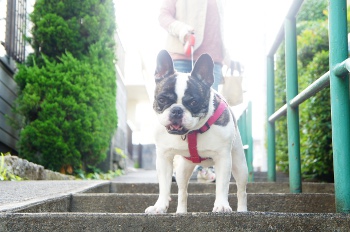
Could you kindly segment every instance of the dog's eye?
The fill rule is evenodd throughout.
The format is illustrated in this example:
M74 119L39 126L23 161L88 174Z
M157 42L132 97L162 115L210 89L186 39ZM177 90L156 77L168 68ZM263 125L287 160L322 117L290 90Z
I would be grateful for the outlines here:
M167 99L163 97L161 97L157 99L158 103L159 104L163 105L167 103Z
M195 100L192 100L190 103L191 106L195 106L199 103Z

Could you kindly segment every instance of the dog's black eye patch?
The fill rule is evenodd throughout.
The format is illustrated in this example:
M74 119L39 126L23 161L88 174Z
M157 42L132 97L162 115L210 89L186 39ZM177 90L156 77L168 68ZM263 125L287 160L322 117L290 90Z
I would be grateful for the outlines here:
M169 77L169 78L165 78L158 82L156 86L155 95L154 94L155 97L153 105L154 110L158 113L161 113L167 108L173 104L177 101L177 96L175 92L176 77Z
M175 93L167 93L165 92L160 94L155 98L154 105L154 109L156 112L161 113L166 109L176 102L177 96Z
M184 96L183 101L183 105L188 109L194 114L196 114L200 112L201 110L201 101L202 101L200 96L195 94L191 95L188 95Z
M190 76L188 82L188 87L185 92L185 95L182 100L183 105L192 113L192 116L197 117L201 117L207 113L208 112L210 93L210 87L206 85L201 81L200 81L195 77Z

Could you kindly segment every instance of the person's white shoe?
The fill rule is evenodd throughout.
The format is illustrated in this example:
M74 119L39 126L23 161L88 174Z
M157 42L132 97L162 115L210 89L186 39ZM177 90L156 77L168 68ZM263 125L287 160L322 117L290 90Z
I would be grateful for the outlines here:
M216 178L216 176L212 169L208 168L204 168L200 167L198 169L197 177L197 181L200 182L204 182L206 183L211 182L215 182Z

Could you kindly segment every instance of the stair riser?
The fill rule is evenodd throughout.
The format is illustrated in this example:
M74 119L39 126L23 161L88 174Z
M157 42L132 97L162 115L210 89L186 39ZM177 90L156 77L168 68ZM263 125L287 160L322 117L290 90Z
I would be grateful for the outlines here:
M140 183L136 184L126 183L111 183L111 192L118 193L150 193L159 194L159 187L157 183L150 183L144 184ZM289 183L269 183L248 183L247 188L247 193L290 193ZM302 188L303 193L334 193L334 184L324 183L303 183ZM202 183L190 183L188 189L188 193L215 193L215 183L204 184ZM230 188L229 186L230 193L236 193L237 189L235 183L230 183ZM178 190L176 183L172 183L171 192L177 194Z
M308 194L302 195L282 194L278 195L262 194L252 195L248 195L248 208L250 211L273 212L287 212L310 213L330 213L335 212L334 195L326 194ZM74 196L72 200L71 209L72 212L93 212L128 213L143 213L146 208L156 202L158 195L120 195L116 194L108 195L102 194L91 196L87 196L83 194ZM215 199L215 195L189 195L188 200L188 212L211 212L212 210ZM169 207L168 212L172 213L176 212L177 202L177 195L172 195L172 200ZM229 199L230 204L233 210L236 210L237 206L237 199L235 194L230 194Z
M0 231L6 232L19 231L39 231L43 232L62 231L97 231L101 232L108 231L141 231L145 232L152 231L248 231L348 231L350 227L350 216L342 214L288 214L251 212L249 213L216 214L208 213L177 215L170 214L160 215L130 214L119 215L117 214L64 214L66 213L59 214L55 213L51 214L0 214Z
M158 198L158 194L77 194L70 198L64 198L51 202L47 202L17 211L18 212L28 212L32 213L43 212L87 212L110 213L143 213L147 207L154 204ZM302 194L298 195L290 194L248 194L248 211L273 212L285 212L308 213L331 213L335 212L334 195L330 194ZM188 198L188 212L211 212L215 199L215 195L211 194L190 194ZM177 202L177 195L171 195L172 200L169 207L168 212L172 213L176 212ZM232 208L235 211L237 207L237 201L236 194L229 194L229 201Z

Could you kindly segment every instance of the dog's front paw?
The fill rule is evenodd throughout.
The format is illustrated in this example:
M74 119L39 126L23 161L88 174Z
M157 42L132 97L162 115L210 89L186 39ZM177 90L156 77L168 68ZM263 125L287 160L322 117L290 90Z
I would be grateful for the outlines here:
M246 205L244 206L238 206L237 211L238 212L246 212L247 210L247 206Z
M226 204L214 204L214 208L213 208L212 212L217 213L230 213L232 212L232 208L230 207L228 203Z
M171 199L170 197L166 198L159 198L155 204L154 206L148 206L150 207L146 208L145 213L150 214L161 214L166 213L169 206L169 201L170 203Z
M145 211L145 213L150 214L162 214L167 212L168 206L164 205L157 205L157 204L153 206L149 206Z
M177 209L176 214L183 214L187 213L187 208L186 207L182 207L178 206Z

